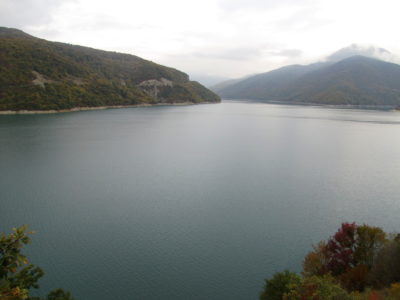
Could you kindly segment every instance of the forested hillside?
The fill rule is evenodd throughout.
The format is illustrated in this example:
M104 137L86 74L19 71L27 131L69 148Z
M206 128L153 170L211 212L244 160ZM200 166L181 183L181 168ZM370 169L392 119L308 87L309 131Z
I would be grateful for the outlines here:
M55 42L51 42L31 36L19 30L0 27L0 110L56 110L86 107L189 102L195 103L208 102L219 102L220 98L215 94L198 83L190 80L186 74L177 70L156 64L133 55L105 51L84 47Z
M309 103L337 105L363 105L400 107L400 65L368 57L357 55L337 61L329 61L308 65L295 65L285 67L265 73L252 76L242 80L211 88L222 97L234 99L244 99L265 100L290 103Z

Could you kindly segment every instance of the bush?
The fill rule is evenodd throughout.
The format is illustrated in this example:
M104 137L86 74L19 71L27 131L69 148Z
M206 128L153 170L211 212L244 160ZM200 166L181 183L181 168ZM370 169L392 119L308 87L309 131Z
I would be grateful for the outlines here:
M329 276L324 276L320 277L316 276L312 276L303 278L300 283L291 286L291 288L289 292L283 296L282 300L304 300L308 299L317 300L351 300L350 295L335 281L333 277Z

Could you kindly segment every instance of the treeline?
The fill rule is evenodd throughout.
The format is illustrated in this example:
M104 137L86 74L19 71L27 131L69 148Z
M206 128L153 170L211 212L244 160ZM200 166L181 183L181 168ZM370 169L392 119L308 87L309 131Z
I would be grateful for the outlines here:
M322 241L313 247L313 250L306 255L303 262L303 270L300 275L287 271L277 273L271 278L266 280L264 289L260 296L260 300L386 300L400 300L400 235L388 234L378 227L373 227L366 225L357 225L353 223L343 223L337 232L326 241Z
M35 110L67 109L75 107L118 105L132 105L144 103L152 104L157 103L191 102L196 103L205 102L219 102L221 98L196 82L191 82L186 74L175 69L159 65L132 55L104 51L61 43L51 42L33 37L15 29L0 27L0 110L20 110L24 109ZM157 98L140 88L139 84L144 81L151 80L159 80L162 78L171 81L173 86L158 87Z

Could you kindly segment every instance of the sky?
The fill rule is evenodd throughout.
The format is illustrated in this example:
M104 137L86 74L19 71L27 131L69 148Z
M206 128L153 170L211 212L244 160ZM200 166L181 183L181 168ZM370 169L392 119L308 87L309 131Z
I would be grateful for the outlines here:
M267 71L290 64L305 64L320 60L339 49L354 43L362 45L375 45L386 49L395 54L400 54L399 34L400 22L398 15L400 4L398 0L218 0L146 0L5 0L0 0L0 26L17 28L38 37L50 40L133 54L155 62L182 70L195 79L212 82L228 78L235 78Z

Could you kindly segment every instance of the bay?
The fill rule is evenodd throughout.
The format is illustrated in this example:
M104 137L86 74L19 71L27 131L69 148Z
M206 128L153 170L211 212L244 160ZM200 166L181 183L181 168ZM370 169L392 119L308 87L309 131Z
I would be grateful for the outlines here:
M275 272L285 269L300 271L302 260L313 244L332 235L342 222L356 222L379 226L390 232L400 231L400 138L400 112L361 110L305 106L289 106L261 103L224 101L220 104L132 108L45 115L0 115L0 231L8 232L12 227L27 223L36 233L26 251L32 262L42 267L46 274L41 281L40 294L57 287L70 290L76 300L182 299L256 299L263 286L263 280Z

